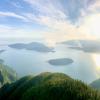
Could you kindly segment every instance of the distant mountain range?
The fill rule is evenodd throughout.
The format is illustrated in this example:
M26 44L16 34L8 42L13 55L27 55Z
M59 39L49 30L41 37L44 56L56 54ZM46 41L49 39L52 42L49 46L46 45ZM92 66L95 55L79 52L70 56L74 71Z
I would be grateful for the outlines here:
M0 87L7 83L11 83L17 80L17 76L16 72L9 67L10 66L5 65L3 60L1 58L0 60Z
M41 73L40 75L34 76L27 76L22 78L14 83L10 84L7 84L3 86L0 90L0 100L100 100L100 96L99 92L86 85L80 81L76 80L74 80L68 76L64 74L60 73L51 73L47 72L45 73Z

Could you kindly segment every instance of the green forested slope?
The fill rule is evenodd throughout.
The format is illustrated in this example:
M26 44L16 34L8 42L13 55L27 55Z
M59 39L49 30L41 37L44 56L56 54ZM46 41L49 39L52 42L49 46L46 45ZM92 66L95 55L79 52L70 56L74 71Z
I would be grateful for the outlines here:
M6 83L10 83L16 81L17 77L16 72L14 71L8 66L3 63L3 60L2 63L0 59L0 87L4 85Z
M12 84L7 84L3 87L1 88L0 93L0 100L100 100L100 96L99 92L91 88L80 81L76 80L74 80L68 76L64 74L58 73L43 73L34 77L32 76L27 76L23 78Z

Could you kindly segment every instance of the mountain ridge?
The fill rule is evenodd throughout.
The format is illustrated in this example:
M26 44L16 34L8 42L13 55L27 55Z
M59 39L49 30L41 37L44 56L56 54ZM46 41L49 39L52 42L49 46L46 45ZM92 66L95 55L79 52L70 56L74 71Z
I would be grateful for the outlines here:
M100 100L100 96L99 92L93 89L87 85L80 81L72 79L72 78L65 74L61 73L56 73L44 72L46 73L42 73L36 76L27 76L23 78L22 78L15 82L11 84L7 84L3 87L1 88L0 93L0 99L3 100Z

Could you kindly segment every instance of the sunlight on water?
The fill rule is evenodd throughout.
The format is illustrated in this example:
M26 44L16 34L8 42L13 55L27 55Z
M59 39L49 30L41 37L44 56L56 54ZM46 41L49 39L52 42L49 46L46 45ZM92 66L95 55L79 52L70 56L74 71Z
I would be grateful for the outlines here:
M100 76L100 54L93 54L92 56L95 64L96 66L95 70L96 68L96 74L97 80Z
M97 54L93 55L93 58L98 70L100 70L100 55L95 55Z

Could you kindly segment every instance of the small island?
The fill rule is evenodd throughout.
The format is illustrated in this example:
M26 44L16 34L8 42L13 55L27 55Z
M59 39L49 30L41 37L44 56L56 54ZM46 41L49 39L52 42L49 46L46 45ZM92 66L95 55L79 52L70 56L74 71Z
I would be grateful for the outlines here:
M56 66L61 66L68 65L74 62L72 61L74 60L67 58L59 58L57 59L52 59L47 62L50 64Z
M80 50L84 52L91 53L100 53L100 41L98 40L72 40L63 42L61 43L65 45L70 45L68 47L71 49Z
M33 50L39 52L47 53L48 52L54 52L53 49L55 48L49 47L39 42L33 42L26 44L22 43L18 43L9 45L8 46L12 48L19 49Z

